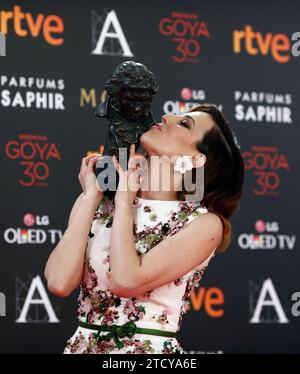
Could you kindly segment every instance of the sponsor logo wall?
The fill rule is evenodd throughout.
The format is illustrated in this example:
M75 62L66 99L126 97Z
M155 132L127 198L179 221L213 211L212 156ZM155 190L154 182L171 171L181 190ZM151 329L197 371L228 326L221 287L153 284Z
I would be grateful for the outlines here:
M215 0L203 2L193 1L151 2L130 0L125 4L120 0L63 2L56 0L44 2L32 1L2 1L0 5L0 112L1 134L1 210L0 313L0 353L60 353L77 325L77 290L67 299L56 298L48 292L43 272L46 260L66 229L70 210L81 189L78 179L81 158L92 152L102 152L108 124L94 115L94 110L104 96L103 86L116 65L126 60L144 62L157 76L161 86L151 109L159 122L162 114L182 114L198 103L212 102L225 112L239 140L246 167L245 187L240 209L232 221L234 239L227 251L214 258L199 285L191 292L189 312L177 337L187 352L204 354L243 353L300 353L300 257L297 238L299 231L299 200L298 196L300 119L299 58L295 52L297 39L290 37L299 29L300 6L296 0L283 7L282 2L253 0L240 5L230 0L225 3Z

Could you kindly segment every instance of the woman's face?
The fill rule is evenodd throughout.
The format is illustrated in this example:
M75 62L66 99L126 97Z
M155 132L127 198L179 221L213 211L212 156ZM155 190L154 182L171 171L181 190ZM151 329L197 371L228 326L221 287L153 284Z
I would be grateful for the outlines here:
M179 115L171 115L167 114L162 116L162 123L157 124L159 128L152 126L149 131L143 133L140 139L140 142L148 155L168 156L169 157L181 155L197 156L202 154L196 149L196 143L202 139L206 132L212 128L214 124L212 117L208 113L197 111Z

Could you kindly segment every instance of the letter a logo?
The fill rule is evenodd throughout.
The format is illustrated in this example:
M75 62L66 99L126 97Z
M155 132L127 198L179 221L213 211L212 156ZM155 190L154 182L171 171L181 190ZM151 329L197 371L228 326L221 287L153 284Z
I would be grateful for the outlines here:
M249 323L261 323L266 322L289 323L289 321L286 316L274 286L271 279L269 278L264 281L264 282L261 288L257 303L252 317ZM271 317L270 314L274 315L274 312L276 317ZM262 313L264 309L265 313Z
M91 53L95 55L116 55L126 57L133 57L134 55L130 49L116 14L113 9L112 11L108 13L105 20L97 42L95 49ZM93 42L95 42L94 38L95 34L99 33L98 29L101 19L94 11L92 15L93 17L92 31L93 37ZM107 50L108 44L111 49L111 43L114 49L115 50ZM119 45L113 46L116 44L111 41L117 41ZM106 47L104 49L104 45L107 40ZM122 52L119 51L121 47Z
M46 292L42 282L40 276L36 276L36 277L32 279L30 286L20 313L19 317L16 321L16 323L28 323L28 316L30 309L33 305L40 306L44 309L47 314L48 318L47 323L58 323L60 322L57 317L54 311L48 296ZM40 297L38 298L33 297L38 294ZM33 322L43 322L40 320L36 320Z

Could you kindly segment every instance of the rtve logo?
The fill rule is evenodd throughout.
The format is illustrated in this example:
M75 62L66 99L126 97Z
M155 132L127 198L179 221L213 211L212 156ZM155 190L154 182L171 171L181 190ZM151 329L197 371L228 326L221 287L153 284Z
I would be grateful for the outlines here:
M224 300L225 300L223 291L218 287L211 287L207 288L203 287L198 287L200 288L196 290L192 289L190 296L191 305L187 307L187 311L191 308L196 311L204 311L209 317L216 318L221 318L224 314Z
M254 56L259 54L266 57L270 53L273 59L279 63L285 63L289 62L291 58L290 54L291 48L291 44L290 40L288 36L282 33L273 34L269 32L264 35L260 32L252 30L252 26L246 25L244 30L233 30L233 49L234 53L239 54L241 53L243 49L250 55Z
M0 33L8 34L12 29L16 35L20 37L26 37L29 35L33 37L38 37L42 36L47 43L53 46L58 46L64 43L64 38L61 37L64 31L64 24L62 20L59 16L50 14L51 15L38 14L35 18L30 12L23 13L20 6L15 5L12 11L0 10Z

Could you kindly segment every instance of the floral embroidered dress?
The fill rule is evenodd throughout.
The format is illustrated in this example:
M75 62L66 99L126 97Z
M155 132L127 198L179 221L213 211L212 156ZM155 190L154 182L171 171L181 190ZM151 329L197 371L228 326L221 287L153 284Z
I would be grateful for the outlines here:
M210 260L214 255L214 251L204 262L188 273L170 283L144 293L136 297L127 298L119 297L109 290L108 275L110 270L109 265L109 252L111 228L114 212L114 203L104 196L95 212L86 248L85 267L82 283L80 287L78 315L79 320L89 324L104 325L122 325L131 321L138 327L177 332L181 326L183 314L187 312L190 293L193 287L197 286ZM132 206L134 219L133 232L136 245L137 255L143 256L163 239L174 234L199 215L207 212L207 209L198 202L171 200L152 200L136 197ZM118 347L114 338L97 341L97 331L79 326L67 343L63 353L88 354L116 354L120 353L131 354L181 354L185 352L175 337L169 337L137 333L130 337L125 337L121 339L122 348Z

